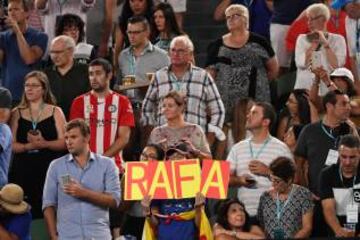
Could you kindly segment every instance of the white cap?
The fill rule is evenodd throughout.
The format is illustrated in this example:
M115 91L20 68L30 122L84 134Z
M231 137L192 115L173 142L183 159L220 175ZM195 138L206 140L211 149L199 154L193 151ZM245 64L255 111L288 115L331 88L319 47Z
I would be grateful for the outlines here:
M354 80L354 77L351 71L346 68L338 68L334 70L330 75L330 77L346 77L352 81L353 84Z

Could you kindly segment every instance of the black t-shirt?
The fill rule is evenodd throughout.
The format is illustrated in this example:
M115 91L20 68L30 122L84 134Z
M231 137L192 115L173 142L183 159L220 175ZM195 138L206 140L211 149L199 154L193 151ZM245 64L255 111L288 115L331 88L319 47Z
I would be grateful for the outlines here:
M308 177L309 181L309 187L310 191L317 195L319 191L318 187L319 179L319 175L320 171L324 168L327 156L330 149L337 150L337 144L341 136L350 132L349 126L345 122L338 127L332 130L324 124L323 126L328 133L331 132L335 139L328 136L322 127L322 121L305 126L301 133L299 137L295 151L295 155L305 158L308 161L309 167Z
M88 76L88 64L77 63L76 60L73 66L65 75L61 75L57 70L55 66L49 67L45 72L49 80L51 90L55 97L57 101L57 105L62 108L66 118L68 119L71 105L74 98L89 91L90 87Z
M345 215L341 214L342 215L337 215L339 222L342 226L346 223L346 206L351 200L346 201L342 200L346 193L343 190L349 189L353 187L354 183L354 178L348 178L342 177L341 181L339 170L339 164L334 164L327 167L322 170L320 176L320 196L321 200L332 198L334 198L337 203L343 203L343 209L345 209ZM360 184L360 172L359 167L355 181L355 185ZM358 223L356 228L359 233L360 227ZM353 196L351 193L350 197L353 198ZM359 220L360 218L360 214L358 214Z

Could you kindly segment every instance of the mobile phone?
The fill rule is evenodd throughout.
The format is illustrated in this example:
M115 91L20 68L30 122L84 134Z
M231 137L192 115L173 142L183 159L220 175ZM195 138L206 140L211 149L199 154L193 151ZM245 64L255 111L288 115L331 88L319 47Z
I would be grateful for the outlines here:
M306 36L307 40L310 42L312 42L316 40L319 40L319 34L316 32L311 32L313 33L308 33Z
M256 183L256 180L254 178L250 177L248 177L247 179L246 177L246 182L247 182L252 185Z
M70 183L71 176L68 174L61 176L62 184L63 186Z
M314 69L318 68L322 66L323 66L322 59L322 55L320 51L315 51L312 53L311 62L311 68Z

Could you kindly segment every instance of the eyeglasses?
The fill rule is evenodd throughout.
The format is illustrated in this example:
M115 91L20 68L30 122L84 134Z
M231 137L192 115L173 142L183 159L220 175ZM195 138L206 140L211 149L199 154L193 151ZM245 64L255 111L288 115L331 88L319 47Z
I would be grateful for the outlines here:
M278 183L284 182L284 180L273 175L270 175L270 181L275 184L280 184Z
M308 17L308 21L311 22L315 21L316 20L322 18L320 17L325 17L323 15L319 15L315 17Z
M43 86L40 84L24 84L24 88L38 88Z
M170 51L171 54L176 54L183 55L189 52L188 51L187 49L181 49L171 48Z
M151 154L141 153L141 158L144 159L157 159L157 156L155 154Z
M58 54L62 54L66 52L68 50L72 48L66 48L62 50L50 50L50 54L54 55Z
M128 30L127 33L129 35L137 35L145 31L145 29L141 30L132 31Z
M230 15L225 17L226 19L226 21L233 20L231 19L237 20L241 18L239 17L245 17L243 15L239 14L232 14L234 15Z

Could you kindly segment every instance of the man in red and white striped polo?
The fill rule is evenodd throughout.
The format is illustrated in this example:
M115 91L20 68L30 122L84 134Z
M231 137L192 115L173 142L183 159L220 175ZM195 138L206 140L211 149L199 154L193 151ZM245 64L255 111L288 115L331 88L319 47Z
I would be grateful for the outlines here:
M92 90L74 99L70 113L70 119L79 118L84 119L89 124L91 136L90 139L90 147L91 151L113 158L121 173L123 172L122 157L122 151L128 142L130 137L131 127L134 127L134 119L132 107L127 97L114 92L110 88L110 81L112 77L112 66L107 60L99 58L92 61L89 65L89 79Z

